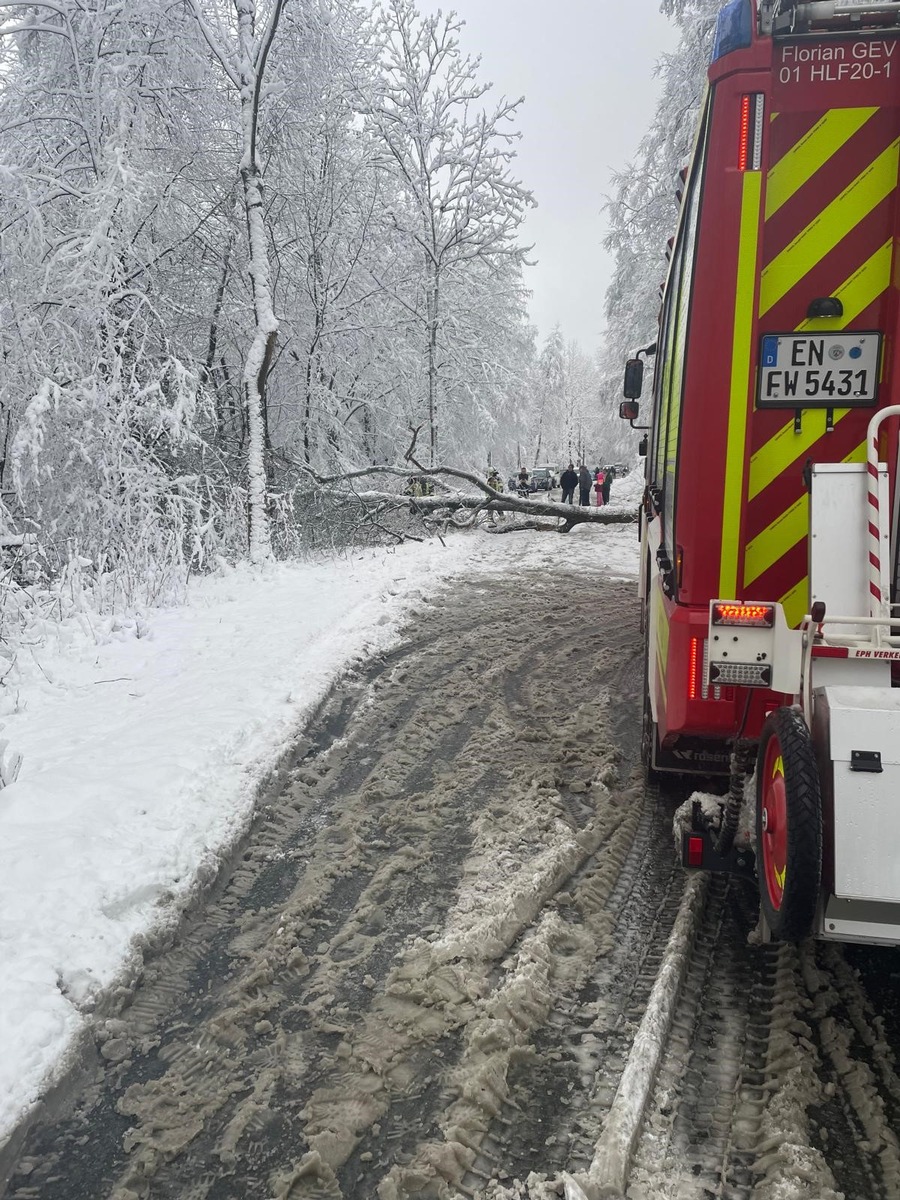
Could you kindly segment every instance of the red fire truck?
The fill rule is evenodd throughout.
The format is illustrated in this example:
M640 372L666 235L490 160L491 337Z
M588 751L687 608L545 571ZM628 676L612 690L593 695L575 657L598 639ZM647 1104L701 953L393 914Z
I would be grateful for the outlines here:
M881 0L732 0L721 12L694 151L683 178L679 222L671 249L657 341L628 362L622 416L636 422L644 356L656 354L651 414L647 428L640 590L646 643L645 756L650 773L727 777L729 785L715 816L698 800L682 839L685 865L707 869L756 870L764 919L776 937L900 942L900 686L897 543L900 334L900 3Z

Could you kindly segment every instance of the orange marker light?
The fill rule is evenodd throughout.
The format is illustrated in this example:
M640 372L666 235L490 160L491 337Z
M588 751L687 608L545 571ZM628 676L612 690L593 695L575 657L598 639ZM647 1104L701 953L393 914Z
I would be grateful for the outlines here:
M743 95L741 99L739 144L738 153L738 168L741 172L748 170L750 156L752 95Z
M712 605L712 625L717 626L737 626L770 628L774 627L775 613L775 606L771 604L735 603L719 602Z

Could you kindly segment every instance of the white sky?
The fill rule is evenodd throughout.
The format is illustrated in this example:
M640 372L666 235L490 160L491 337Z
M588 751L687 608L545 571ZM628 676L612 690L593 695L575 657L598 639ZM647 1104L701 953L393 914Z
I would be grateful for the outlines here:
M658 12L659 0L446 0L444 11L455 10L466 23L461 40L463 52L482 56L482 77L494 83L494 95L526 96L517 123L522 135L515 172L534 193L540 207L530 213L524 230L538 264L525 275L534 294L530 312L542 339L558 321L567 340L574 338L589 352L599 345L603 297L611 275L611 261L601 245L605 232L604 195L609 193L611 173L629 162L652 118L659 90L652 69L662 51L674 49L676 38L672 25Z

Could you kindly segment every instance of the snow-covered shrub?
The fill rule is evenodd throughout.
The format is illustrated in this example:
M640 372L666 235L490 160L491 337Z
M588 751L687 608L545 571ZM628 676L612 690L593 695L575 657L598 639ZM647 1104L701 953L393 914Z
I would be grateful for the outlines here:
M193 378L173 357L150 369L113 352L88 375L60 382L47 377L27 407L10 449L13 475L21 507L38 533L50 577L45 584L64 582L97 612L178 599L191 569L201 567L209 554L222 551L227 526L226 516L209 475L198 467L203 447L196 426L206 403Z

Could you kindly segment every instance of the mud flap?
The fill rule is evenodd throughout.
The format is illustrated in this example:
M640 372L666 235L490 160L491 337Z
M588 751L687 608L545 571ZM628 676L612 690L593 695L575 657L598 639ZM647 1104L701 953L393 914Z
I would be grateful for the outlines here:
M660 746L656 740L652 748L651 766L657 771L684 774L709 775L730 775L730 750L725 744L713 742L698 737L682 736L677 739L676 745L670 748Z

